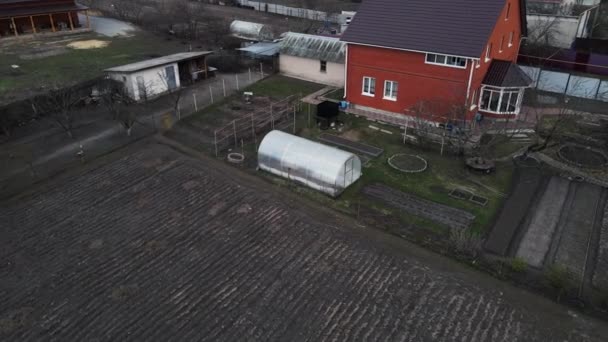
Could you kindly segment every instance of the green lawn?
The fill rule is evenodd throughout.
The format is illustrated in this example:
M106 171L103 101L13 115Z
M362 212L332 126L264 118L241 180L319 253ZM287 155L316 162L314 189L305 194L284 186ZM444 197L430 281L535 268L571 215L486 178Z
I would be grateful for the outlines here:
M274 75L250 86L245 90L253 92L255 96L268 96L279 99L296 94L304 96L317 91L325 87L324 85L287 77L280 75Z
M243 90L245 92L251 92L256 96L269 96L275 101L280 100L292 95L305 96L326 87L323 85L309 82L280 75L273 75L251 85ZM231 102L241 98L241 93L237 93L219 101L191 115L186 121L199 121L208 124L215 124L221 122L222 107Z
M399 130L394 127L372 123L394 134L390 135L368 128L371 122L351 115L341 114L341 120L345 121L349 137L356 135L359 141L383 148L386 152L378 158L372 160L363 170L363 176L359 181L349 188L337 199L330 198L321 193L302 186L296 186L281 178L264 173L255 173L278 185L286 187L326 206L356 216L359 204L364 204L388 215L394 215L403 221L436 232L447 232L446 228L436 223L423 218L413 216L366 198L360 192L365 185L375 183L382 183L408 193L412 193L429 200L466 210L477 216L472 229L481 235L485 232L502 203L503 199L502 194L507 193L510 186L513 170L511 164L507 163L498 165L496 173L489 175L474 174L467 171L461 158L440 155L437 150L425 150L409 145L404 145ZM256 95L269 96L278 99L294 94L306 95L321 89L322 85L276 75L256 83L247 89ZM388 165L387 159L395 153L403 153L419 155L427 160L428 168L425 172L417 174L405 174L394 169ZM309 124L307 105L303 105L297 119L298 134L315 141L321 131L314 126L314 117ZM461 201L448 196L448 192L455 188L464 188L489 199L487 207L482 207L470 202ZM218 117L217 113L226 103L235 99L235 97L228 98L211 106L187 119L210 123ZM247 155L255 154L252 144L244 149Z
M425 150L409 145L404 145L401 140L400 132L395 128L388 126L381 127L394 133L390 135L373 130L367 127L372 123L366 120L343 114L342 120L347 122L350 130L358 132L359 141L383 148L386 152L378 158L372 160L363 170L363 175L359 181L349 188L332 204L333 199L326 202L337 208L352 212L356 210L352 204L363 200L360 191L365 185L375 183L382 183L405 192L412 193L429 200L466 210L477 216L472 229L478 233L484 233L501 205L504 198L501 194L508 192L513 172L512 166L508 163L498 165L496 174L484 175L472 173L465 169L464 162L461 158L440 155L438 151ZM408 174L397 171L388 165L387 159L395 153L402 153L418 155L427 160L428 168L425 172L414 174ZM455 188L464 188L489 199L488 205L484 207L475 204L450 197L447 192ZM302 135L313 140L321 132L316 128L302 129ZM426 223L427 228L436 229L437 225L429 224L420 218L420 223Z
M41 90L50 85L65 85L82 81L102 75L103 70L110 67L147 59L186 50L186 46L175 40L169 41L162 37L145 32L138 32L134 37L119 37L111 38L91 33L81 36L80 40L96 39L110 42L108 46L103 48L77 50L64 46L65 51L59 55L35 58L24 58L28 51L41 51L40 44L36 45L29 41L24 41L23 44L30 44L0 51L0 58L2 62L0 66L0 98L17 94L21 95L26 92ZM19 65L18 69L11 68L12 64ZM51 44L62 45L60 41ZM69 35L62 39L70 39Z

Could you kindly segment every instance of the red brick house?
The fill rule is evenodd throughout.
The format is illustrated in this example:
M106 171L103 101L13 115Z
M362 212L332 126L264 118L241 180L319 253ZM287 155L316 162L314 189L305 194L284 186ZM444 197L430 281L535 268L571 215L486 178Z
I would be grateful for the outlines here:
M17 37L21 35L42 33L47 32L72 31L84 26L89 27L88 16L87 17L87 22L83 25L79 22L78 13L82 12L86 13L87 7L79 4L72 0L0 0L0 39L8 37Z
M413 115L417 115L425 109L429 121L470 120L482 116L502 118L511 118L519 114L525 88L532 82L515 64L521 39L526 33L525 0L365 0L341 39L347 43L345 94L346 99L352 106L363 110Z

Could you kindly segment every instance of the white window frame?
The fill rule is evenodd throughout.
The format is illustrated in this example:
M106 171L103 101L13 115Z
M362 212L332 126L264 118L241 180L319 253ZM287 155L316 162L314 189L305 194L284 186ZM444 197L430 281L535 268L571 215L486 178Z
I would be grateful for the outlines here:
M376 79L373 77L368 76L364 76L363 78L362 87L362 95L366 96L375 97ZM370 90L366 92L366 80L369 80L369 86L368 84L369 89L367 90ZM373 82L373 90L372 87L372 80Z
M384 83L383 95L383 99L393 101L397 101L398 91L398 87L399 85L397 81L385 80ZM386 94L389 87L390 89L389 91L391 95L387 96ZM394 96L390 96L394 93Z
M492 44L491 42L487 44L485 57L485 61L486 63L490 61L491 59L491 54Z
M502 115L518 115L520 112L525 88L507 88L495 87L483 85L480 92L478 103L479 110L484 112ZM507 106L513 98L514 94L517 96L514 110L510 111L501 111L502 104L503 100L507 100ZM495 97L498 97L498 101L496 105L496 110L490 109L490 104ZM482 101L486 92L490 92L490 96L486 105L482 104Z
M455 68L462 69L466 69L467 67L468 61L466 58L449 55L430 53L426 53L425 56L425 64L437 65L442 66ZM448 64L448 59L450 58L454 58L458 59L466 61L465 62L464 66L457 65L453 64ZM435 56L435 61L437 57L437 56L441 56L443 58L443 62L431 62L428 60L430 56Z
M509 38L508 47L512 47L513 45L514 36L514 32L512 31L511 30Z

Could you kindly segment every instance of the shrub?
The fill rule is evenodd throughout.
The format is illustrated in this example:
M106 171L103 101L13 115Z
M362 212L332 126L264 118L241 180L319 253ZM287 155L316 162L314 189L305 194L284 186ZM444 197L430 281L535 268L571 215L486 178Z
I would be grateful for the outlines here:
M452 229L450 232L450 243L453 249L458 253L472 257L476 257L481 249L482 245L482 240L480 236L474 233L469 229Z
M517 257L510 260L510 267L512 271L518 273L522 273L526 271L527 267L528 266L526 261L521 258Z
M547 269L544 275L547 285L557 291L557 301L559 302L561 298L566 292L574 287L573 278L570 272L564 267L560 265L553 265L548 269Z

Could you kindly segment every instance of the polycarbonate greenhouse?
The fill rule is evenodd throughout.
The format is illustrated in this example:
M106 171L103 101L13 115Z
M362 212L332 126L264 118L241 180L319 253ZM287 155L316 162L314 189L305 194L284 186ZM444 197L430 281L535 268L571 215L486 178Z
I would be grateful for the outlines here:
M274 130L267 134L259 146L258 155L258 165L260 169L305 185L334 197L341 193L361 176L361 161L357 155L280 131Z

